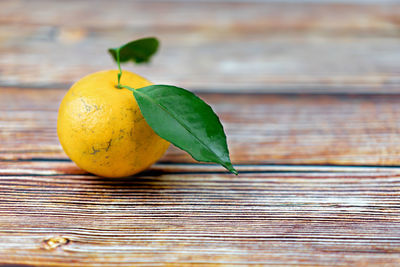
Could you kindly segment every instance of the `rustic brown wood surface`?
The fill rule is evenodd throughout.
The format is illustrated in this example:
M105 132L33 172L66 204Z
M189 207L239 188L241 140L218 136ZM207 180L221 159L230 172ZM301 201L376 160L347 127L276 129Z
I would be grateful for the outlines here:
M229 137L233 160L241 174L237 176L226 174L219 166L195 164L182 152L172 148L161 161L146 172L135 177L120 179L104 179L86 174L65 157L56 139L56 110L65 90L53 89L1 88L0 121L0 263L19 263L37 265L154 265L194 263L299 265L381 265L394 266L400 263L400 168L395 166L399 161L397 152L400 96L370 95L288 95L201 94L221 116ZM336 164L336 166L304 165L304 164ZM372 166L338 166L342 164Z
M377 170L366 168L307 168L299 169L287 167L276 168L260 167L256 169L238 167L241 174L237 177L194 165L184 168L180 165L171 165L166 169L158 164L146 173L133 178L121 179L104 179L75 172L76 168L71 162L0 163L2 169L24 168L24 172L17 174L3 174L1 181L0 230L0 258L1 262L46 265L66 264L78 266L94 264L117 265L150 265L196 263L298 265L332 265L364 266L368 264L395 266L400 264L400 221L399 208L400 168Z
M220 116L227 133L233 161L239 164L338 164L361 165L399 165L400 161L400 95L349 95L333 94L329 95L255 94L239 94L235 93L221 94L202 93L199 95L210 104ZM67 159L57 139L56 128L57 110L62 98L66 91L61 89L0 88L2 101L0 103L0 159L9 160L28 159ZM187 154L177 149L171 148L162 160L174 163L187 162L194 162Z
M159 83L169 83L204 91L256 91L260 92L321 91L400 93L400 73L400 3L381 1L369 4L343 4L305 3L301 0L283 4L276 0L271 3L236 1L139 1L119 0L115 1L101 0L93 4L92 0L68 1L27 1L1 0L0 5L0 85L37 86L52 84L63 87L81 78L83 74L115 67L105 50L137 37L153 35L158 36L162 42L161 52L157 55L150 66L138 67L126 66Z
M21 266L189 266L193 265L400 266L400 4L395 1L320 1L220 1L88 1L20 1L0 0L0 265ZM228 174L219 165L195 163L187 154L171 147L162 159L148 170L134 177L111 179L97 177L83 171L67 158L58 142L56 131L57 108L69 85L89 72L115 67L105 53L105 49L136 37L154 35L162 39L162 50L150 66L125 66L159 82L181 85L198 92L220 116L227 133L232 159L240 174L236 176Z

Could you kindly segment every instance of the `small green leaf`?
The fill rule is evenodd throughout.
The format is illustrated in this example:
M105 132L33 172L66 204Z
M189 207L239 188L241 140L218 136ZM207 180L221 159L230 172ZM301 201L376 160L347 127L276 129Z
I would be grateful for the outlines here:
M146 121L158 135L172 143L176 146L186 151L195 159L199 161L219 163L232 173L237 174L237 172L232 165L229 156L225 133L219 119L210 106L191 92L178 87L166 85L151 85L140 89L132 90L135 98Z
M133 41L121 46L122 47L116 48L112 48L108 49L109 52L118 64L117 53L118 48L120 55L119 60L122 63L127 62L131 60L138 64L142 63L149 62L151 56L155 54L159 46L159 42L156 38L150 37L148 38L144 38Z

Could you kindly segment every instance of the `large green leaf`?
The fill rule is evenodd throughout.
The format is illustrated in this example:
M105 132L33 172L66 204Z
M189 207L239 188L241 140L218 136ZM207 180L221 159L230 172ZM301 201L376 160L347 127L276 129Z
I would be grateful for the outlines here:
M176 146L186 151L195 159L199 161L219 163L232 173L238 174L232 165L229 156L225 133L219 119L210 106L194 94L182 88L166 85L151 85L140 89L132 90L135 98L146 121L159 136L167 140Z
M144 38L133 41L121 46L117 48L112 48L108 50L116 62L118 63L117 51L119 50L120 55L119 56L119 61L123 63L131 60L136 63L142 63L150 61L151 56L155 54L159 46L159 41L153 37L148 38Z

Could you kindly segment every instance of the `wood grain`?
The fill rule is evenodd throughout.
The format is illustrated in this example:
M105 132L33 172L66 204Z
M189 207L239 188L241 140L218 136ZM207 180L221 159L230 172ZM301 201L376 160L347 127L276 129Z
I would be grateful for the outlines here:
M400 134L399 130L400 120L400 95L296 95L246 94L203 94L199 95L209 102L221 117L226 130L233 161L237 164L323 164L372 165L400 165ZM57 108L66 90L55 89L0 88L1 95L0 110L0 159L67 159L58 142L56 131ZM186 154L172 147L161 161L175 163L194 161Z
M72 164L69 172L66 166L60 172L55 168L56 162L19 163L34 174L2 174L0 181L0 263L20 263L44 266L48 265L91 266L115 265L122 266L142 265L221 264L229 265L246 264L348 266L395 266L400 264L400 223L399 208L400 168L392 168L380 171L367 168L306 168L301 171L291 167L264 166L257 172L250 168L241 170L240 176L216 173L208 169L195 173L188 173L179 165L170 165L174 170L170 173L157 169L157 165L148 172L133 178L119 179L106 179L75 173ZM5 170L14 168L13 163L0 162L0 169ZM46 169L53 173L37 172ZM60 162L62 166L73 163Z
M170 150L164 158L145 172L134 177L115 179L106 179L93 176L81 170L64 155L59 146L55 132L57 108L65 90L46 88L3 88L1 92L0 113L0 264L16 264L40 266L122 266L261 265L368 266L395 266L400 264L400 217L399 209L400 167L379 165L397 164L397 132L400 95L384 95L230 94L206 93L200 94L220 115L227 131L233 158L240 176L229 175L219 166L208 164L193 164L187 155L175 149ZM278 165L283 164L372 164L368 166Z
M5 0L0 2L0 85L38 87L51 85L65 88L88 73L116 67L106 53L106 49L138 37L154 35L162 40L162 49L150 66L128 66L124 68L136 71L157 83L174 84L202 91L208 91L297 92L365 92L400 93L400 21L398 17L400 4L376 1L372 4L298 3L247 2L179 1L97 1L95 6L91 0L79 1L23 1Z
M347 1L186 1L180 0L98 1L0 0L0 266L7 266L250 266L400 266L400 26L398 1L355 0ZM80 169L66 157L59 144L56 133L57 108L70 83L93 71L115 67L104 50L135 38L150 35L158 36L162 41L162 49L150 66L124 66L158 83L175 84L198 92L220 116L226 131L232 159L240 176L231 175L217 165L196 163L185 153L172 147L160 161L144 172L133 177L109 179L94 176Z

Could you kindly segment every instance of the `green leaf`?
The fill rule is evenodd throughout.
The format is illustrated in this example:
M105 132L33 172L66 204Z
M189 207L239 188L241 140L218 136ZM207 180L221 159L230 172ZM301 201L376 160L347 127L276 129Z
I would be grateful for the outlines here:
M159 42L156 38L150 37L148 38L144 38L133 41L121 46L122 47L108 49L109 52L118 64L117 51L118 49L120 53L119 61L123 63L131 60L135 63L139 64L142 63L149 62L151 56L155 54L159 46Z
M194 94L182 88L166 85L151 85L140 89L132 90L135 98L146 121L158 135L187 152L195 159L199 161L212 162L220 164L232 173L237 174L237 172L232 165L229 156L225 133L219 119L210 106Z

